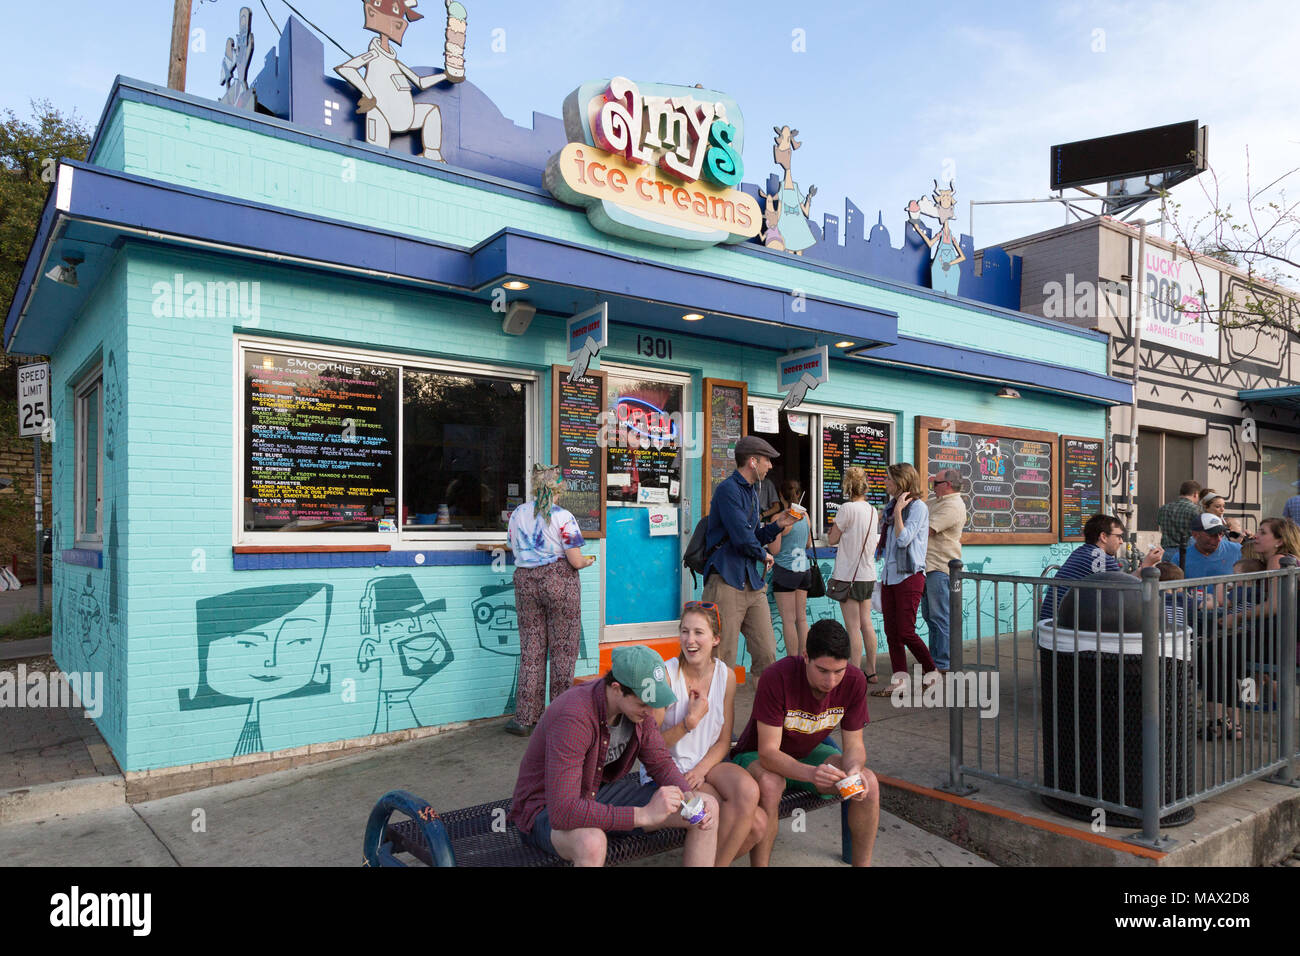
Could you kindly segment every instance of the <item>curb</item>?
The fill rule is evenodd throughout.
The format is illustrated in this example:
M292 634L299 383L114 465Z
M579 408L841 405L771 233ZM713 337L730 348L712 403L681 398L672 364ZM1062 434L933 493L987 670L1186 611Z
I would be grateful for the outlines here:
M40 656L47 656L52 655L52 636L19 641L8 641L0 642L0 661L17 660Z
M89 778L0 791L0 826L33 822L57 816L65 816L127 805L125 782L121 775Z

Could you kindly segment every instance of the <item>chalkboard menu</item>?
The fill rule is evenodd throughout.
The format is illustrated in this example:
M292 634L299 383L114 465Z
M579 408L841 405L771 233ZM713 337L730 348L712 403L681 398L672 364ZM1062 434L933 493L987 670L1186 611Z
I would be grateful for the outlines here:
M565 481L565 492L561 501L562 506L574 515L585 538L601 538L605 534L604 455L600 443L604 406L605 372L591 370L572 384L567 378L568 367L552 366L552 454L550 463L560 465Z
M398 368L351 361L337 361L317 356L250 350L244 352L245 461L244 519L245 531L378 531L382 519L396 519Z
M1061 435L1060 440L1060 541L1083 541L1083 526L1090 517L1103 511L1104 440Z
M608 426L605 484L607 505L665 505L678 503L681 499L682 449L684 422L682 414L683 385L675 382L611 372L607 374L605 392L606 419Z
M847 499L843 489L843 475L849 467L859 467L865 471L868 483L867 500L878 508L883 508L888 501L884 485L891 454L892 425L887 422L846 420L822 417L822 501L826 527L830 528L839 505Z
M707 462L704 470L702 495L704 514L708 513L714 491L735 469L734 449L737 441L747 433L747 383L706 378L704 382L704 446L707 451Z
M917 417L916 448L926 450L923 458L918 453L922 482L939 469L956 468L962 476L962 495L967 507L967 523L961 540L966 544L1029 544L1052 543L1056 541L1057 509L1054 500L1057 434L1053 433L941 419Z

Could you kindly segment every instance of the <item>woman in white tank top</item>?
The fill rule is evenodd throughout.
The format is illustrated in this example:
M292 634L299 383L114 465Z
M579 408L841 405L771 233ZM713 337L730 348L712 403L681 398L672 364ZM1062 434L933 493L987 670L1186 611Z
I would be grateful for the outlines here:
M665 664L669 682L677 699L669 708L655 712L665 741L679 770L684 774L691 789L711 794L719 801L719 827L715 865L725 867L766 833L766 814L758 807L759 793L756 781L747 771L727 760L732 735L736 682L733 670L716 657L721 633L720 613L715 603L688 601L680 621L681 654ZM641 768L642 783L649 782L648 774Z

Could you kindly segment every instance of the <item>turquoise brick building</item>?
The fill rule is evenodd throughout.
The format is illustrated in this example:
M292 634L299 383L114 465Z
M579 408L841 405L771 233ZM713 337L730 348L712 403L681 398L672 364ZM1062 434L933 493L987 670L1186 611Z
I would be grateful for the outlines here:
M1131 401L1128 385L1106 375L1107 337L958 295L747 242L678 249L599 231L585 213L541 188L545 159L565 144L557 121L538 116L531 131L510 125L470 83L427 95L442 104L444 164L412 155L409 143L369 147L339 118L354 112L340 83L324 80L310 37L292 20L258 84L259 99L276 115L248 112L120 77L112 90L87 162L62 162L4 332L7 351L52 357L55 658L65 671L103 671L108 700L98 726L125 772L254 763L512 713L518 642L503 517L526 493L530 466L554 459L557 367L568 365L565 319L605 302L610 340L591 367L604 373L600 412L652 408L632 424L667 428L668 449L606 450L603 534L587 541L597 565L583 572L581 674L597 673L602 645L674 634L677 609L696 587L679 556L705 506L708 470L727 442L705 443L701 427L744 382L740 428L765 432L807 490L820 541L833 510L836 475L846 456L922 463L918 418L1105 439L1107 408ZM973 540L965 560L1001 572L1038 572L1074 546L1059 541L1060 489L1052 482L1048 522L1025 543ZM776 378L782 354L826 346L830 376L787 415ZM514 302L537 310L521 335L502 328ZM61 261L76 266L76 286L47 276ZM972 606L1007 623L1023 609ZM810 602L811 618L837 613L826 600ZM651 513L679 530L651 535Z

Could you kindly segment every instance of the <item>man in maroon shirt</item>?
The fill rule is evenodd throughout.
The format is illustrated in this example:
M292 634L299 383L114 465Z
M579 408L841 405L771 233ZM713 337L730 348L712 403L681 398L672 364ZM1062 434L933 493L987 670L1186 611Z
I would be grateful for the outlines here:
M853 840L853 866L870 866L879 818L879 788L874 774L866 769L862 729L868 721L865 676L859 668L849 665L850 645L848 634L838 620L822 619L809 628L805 656L785 658L765 670L759 680L752 715L731 755L734 762L748 769L760 786L760 805L769 819L767 834L750 852L752 866L768 866L777 833L779 801L787 785L818 792L830 799L838 795L836 781L859 772L866 789L848 799L848 821ZM825 740L836 726L840 726L843 749L839 754Z
M634 645L614 648L611 669L602 680L571 688L550 703L538 723L522 761L509 817L530 845L583 866L604 866L608 832L653 831L667 826L688 828L683 863L687 866L712 866L716 855L718 805L713 797L700 792L707 814L702 822L692 827L678 812L689 786L668 752L652 712L676 702L661 657L645 645ZM639 758L654 782L643 786L637 777L624 779Z

